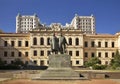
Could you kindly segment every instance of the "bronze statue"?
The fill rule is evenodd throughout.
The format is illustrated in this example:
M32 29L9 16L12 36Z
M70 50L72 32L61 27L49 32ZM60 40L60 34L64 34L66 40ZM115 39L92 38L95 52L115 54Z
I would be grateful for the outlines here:
M59 46L58 41L59 43L59 39L55 36L55 32L52 37L53 38L50 38L51 51L53 53L58 54Z
M68 44L65 37L61 34L63 33L61 33L59 39L59 52L62 54L66 53L66 43L68 46Z
M61 34L63 33L61 33L59 38L58 39L55 35L55 32L50 40L51 50L52 53L57 54L58 54L59 51L61 55L62 54L66 53L66 43L68 46L68 44L65 37Z

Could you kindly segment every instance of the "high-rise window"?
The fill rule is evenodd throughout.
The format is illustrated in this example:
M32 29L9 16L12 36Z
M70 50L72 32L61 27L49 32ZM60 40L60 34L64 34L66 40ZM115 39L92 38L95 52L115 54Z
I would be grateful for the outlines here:
M72 38L69 38L69 45L72 45Z
M11 47L14 47L15 43L14 41L11 41Z
M33 56L37 56L37 50L34 50L33 52Z
M79 51L76 51L76 56L79 56Z
M86 40L84 43L84 47L88 47L88 42Z
M79 39L77 37L75 40L75 45L79 45Z
M21 47L22 46L22 42L20 41L18 41L18 47Z
M101 47L101 42L98 42L98 47Z
M40 52L40 56L44 56L44 51L42 49Z
M8 45L7 41L4 41L4 47L7 47L7 43Z
M25 47L28 47L29 46L29 42L27 41L25 41Z
M35 36L33 39L33 45L37 45L37 38Z
M114 48L114 42L110 43L112 44L112 48Z
M44 38L42 38L44 37L40 38L40 45L44 45Z

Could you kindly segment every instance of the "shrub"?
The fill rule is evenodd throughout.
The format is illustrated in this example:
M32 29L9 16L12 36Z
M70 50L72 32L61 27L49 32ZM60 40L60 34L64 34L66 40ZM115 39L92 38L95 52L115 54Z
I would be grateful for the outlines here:
M102 70L107 68L107 65L93 65L93 67L92 68L96 70Z

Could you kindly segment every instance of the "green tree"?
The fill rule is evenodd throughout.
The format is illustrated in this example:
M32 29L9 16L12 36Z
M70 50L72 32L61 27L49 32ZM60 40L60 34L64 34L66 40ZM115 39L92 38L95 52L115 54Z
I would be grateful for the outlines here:
M22 62L20 59L15 59L13 64L17 66L24 66L23 60Z
M95 65L100 63L100 61L97 57L93 57L95 58L92 58L88 61L85 63L86 68L87 67L91 67Z
M113 59L112 59L110 64L112 69L115 69L120 68L120 54L118 50L117 50L115 54Z
M3 66L5 64L1 58L0 59L0 66Z

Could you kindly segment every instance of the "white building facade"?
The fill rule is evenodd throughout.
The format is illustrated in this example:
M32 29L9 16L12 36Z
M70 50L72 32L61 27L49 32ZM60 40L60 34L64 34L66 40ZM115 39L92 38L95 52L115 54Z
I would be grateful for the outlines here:
M76 14L74 18L72 20L70 26L74 28L75 29L79 29L86 34L96 34L96 32L95 28L96 30L95 25L95 17L93 15L89 16L79 16Z
M66 39L69 45L67 47L67 53L70 57L71 55L71 65L74 66L84 66L84 63L90 59L94 57L98 57L100 60L102 65L109 65L111 60L112 58L113 60L116 51L117 49L120 53L120 33L116 33L115 35L107 34L108 35L104 34L84 34L79 30L72 29L70 30L57 30L55 31L51 29L45 28L43 29L37 29L33 31L30 31L30 33L25 34L12 33L14 34L4 33L0 34L0 59L1 57L3 61L8 64L13 63L13 61L17 58L21 59L23 62L29 65L34 64L32 65L41 66L49 66L49 60L48 60L50 53L51 48L50 47L49 40L53 34L54 32L59 38L61 31L66 38Z
M39 27L40 25L40 21L37 15L36 14L32 15L24 15L18 14L16 17L16 33L27 33L31 30Z

